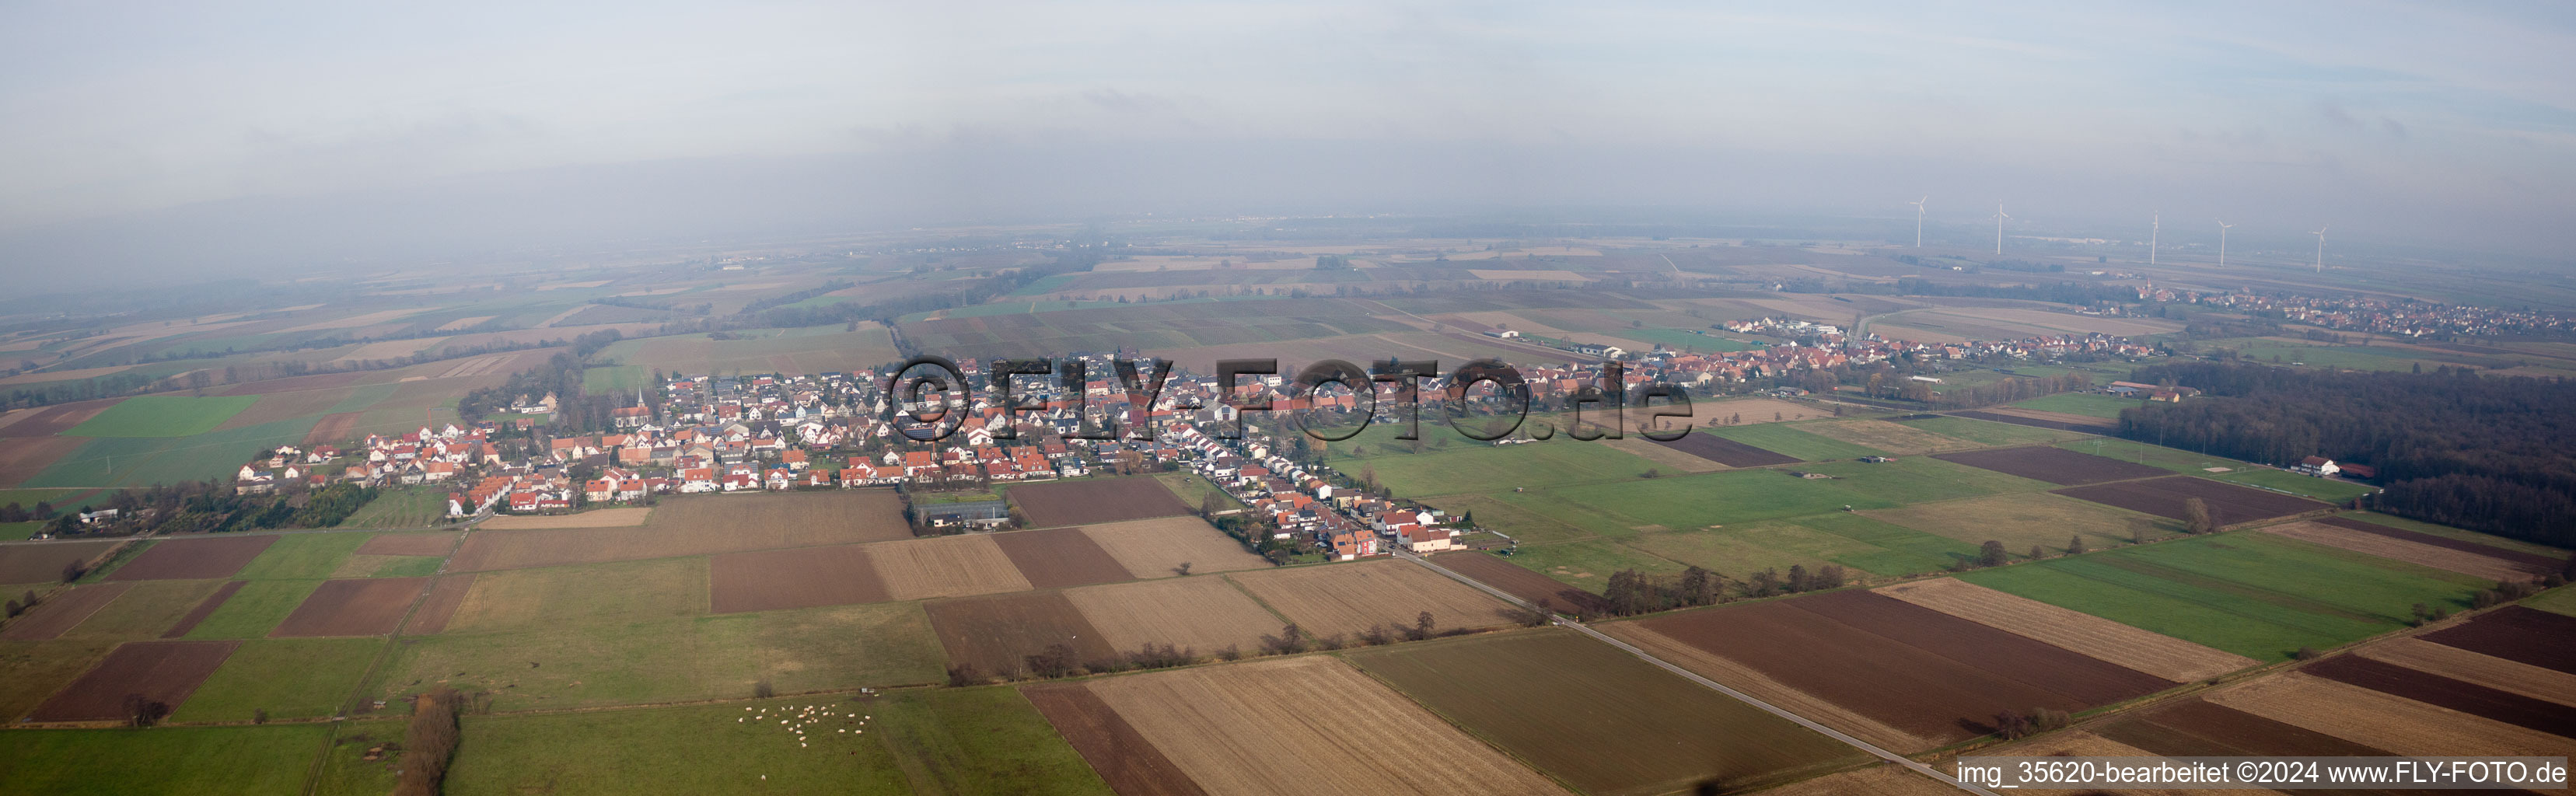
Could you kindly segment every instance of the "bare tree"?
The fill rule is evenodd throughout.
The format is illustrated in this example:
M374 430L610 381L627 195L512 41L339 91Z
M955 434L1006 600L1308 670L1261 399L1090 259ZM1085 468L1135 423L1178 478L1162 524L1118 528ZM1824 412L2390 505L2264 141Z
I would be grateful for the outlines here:
M2204 534L2216 530L2216 525L2209 508L2203 499L2196 497L2186 498L2184 506L2184 517L2187 531L2194 534Z
M452 689L442 686L436 690L414 698L414 713L405 737L400 779L394 792L396 796L437 796L459 741L459 730L456 713L459 695Z

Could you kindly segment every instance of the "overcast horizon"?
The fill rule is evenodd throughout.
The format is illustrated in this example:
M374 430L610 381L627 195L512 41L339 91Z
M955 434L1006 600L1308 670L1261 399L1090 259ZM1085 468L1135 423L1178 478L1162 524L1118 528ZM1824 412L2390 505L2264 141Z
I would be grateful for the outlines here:
M363 260L385 262L636 238L795 235L982 220L1282 212L1482 213L1501 208L1635 207L1900 218L1925 194L1936 225L1980 224L2000 201L2020 224L2057 234L2142 238L2149 213L2163 213L2168 242L2210 237L2222 216L2248 241L2298 241L2322 223L2335 241L2537 254L2562 262L2576 200L2576 10L2547 4L2423 8L2357 4L1841 10L1527 5L1116 4L839 7L780 4L715 8L630 5L400 9L262 3L256 10L25 5L0 10L0 267L22 285Z

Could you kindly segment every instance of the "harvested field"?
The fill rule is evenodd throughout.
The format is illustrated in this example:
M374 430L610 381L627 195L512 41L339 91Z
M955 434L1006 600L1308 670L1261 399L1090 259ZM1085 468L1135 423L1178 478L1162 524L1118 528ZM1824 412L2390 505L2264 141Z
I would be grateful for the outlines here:
M1081 530L1136 578L1156 578L1174 575L1179 564L1189 563L1193 572L1212 573L1270 567L1270 563L1197 517L1179 517L1088 526Z
M1120 796L1205 796L1206 792L1113 709L1081 683L1032 685L1021 692Z
M1049 529L992 534L992 539L1034 588L1057 588L1124 581L1132 578L1127 569L1078 528Z
M305 436L302 442L307 445L332 443L351 439L360 436L353 432L364 412L350 411L325 414Z
M2170 475L2170 470L2048 446L1980 450L1937 454L1933 458L2061 485L2078 485Z
M159 542L116 569L106 577L110 580L213 579L232 577L278 539L276 535L251 535L170 539Z
M1753 467L1794 463L1802 461L1797 458L1721 437L1713 433L1695 432L1670 442L1656 443L1730 467Z
M1203 576L1072 589L1062 593L1108 644L1121 651L1134 651L1146 644L1170 644L1203 656L1213 655L1230 645L1246 650L1257 649L1261 635L1278 633L1282 620L1221 577Z
M1562 788L1498 753L1372 679L1329 656L1298 657L1098 679L1086 686L1189 777L1211 794L1561 794ZM1386 754L1391 749L1439 750L1434 754L1406 755Z
M866 553L870 546L843 545L837 546L724 554L713 557L710 578L710 609L718 614L890 601L894 599Z
M371 537L353 552L357 555L408 556L444 556L453 549L459 534L451 532L432 533L396 533L378 534Z
M269 633L269 637L306 637L383 635L395 632L415 600L429 584L430 577L413 577L324 581L276 628Z
M2519 550L2510 549L2378 524L2340 516L2320 518L2317 523L2369 534L2501 560L2523 567L2534 574L2544 574L2561 566L2565 559Z
M59 436L24 438L8 438L7 444L0 446L0 485L12 485L24 483L37 477L58 461L64 459L91 442L88 438Z
M450 562L450 571L477 571L831 545L912 538L908 524L902 517L900 499L883 490L839 490L822 492L668 498L639 527L478 530L469 534Z
M2517 605L2504 607L2475 617L2465 624L2424 634L2421 639L2491 656L2576 675L2576 618Z
M1026 591L1032 587L988 534L973 534L870 545L866 548L872 566L896 600L908 600Z
M1796 421L1830 417L1833 410L1823 405L1769 398L1753 398L1729 400L1700 404L1693 412L1705 411L1712 418L1741 418L1741 424Z
M2404 561L2493 580L2523 580L2546 571L2555 571L2555 567L2536 567L2444 546L2438 546L2316 521L2304 521L2264 527L2263 532L2393 560Z
M1774 601L1652 618L1633 623L1762 675L1756 687L1777 683L1869 719L1870 723L1841 729L1865 737L1883 727L1900 731L1895 751L1909 752L1988 734L1998 706L2034 706L2076 712L2146 685L2125 688L2105 664L2039 643L1866 592L1846 592L1877 599L1876 605L1828 606L1824 614L1797 606L1802 600ZM1983 632L1988 649L1974 650L1946 644L1930 650L1877 634L1898 621L1894 616L1867 617L1869 610L1896 605L1939 619L1916 630L1958 631L1972 627ZM2037 670L2040 660L2080 667L2064 673ZM1876 620L1866 629L1820 618ZM1743 689L1720 670L1700 673ZM1801 713L1831 723L1835 716Z
M1152 477L1130 477L1019 484L1008 491L1009 500L1020 508L1034 527L1053 527L1104 523L1190 514L1194 509L1182 504L1173 493Z
M471 592L477 576L473 572L460 575L438 576L402 631L405 635L442 633L449 621Z
M124 702L133 693L178 708L190 694L229 657L239 642L227 641L149 641L121 644L102 661L38 706L29 717L38 722L116 721L125 715Z
M1853 748L1646 663L1614 647L1563 629L1366 649L1348 656L1353 663L1439 713L1562 781L1593 794L1646 796L1686 791L1698 783L1713 782L1729 793L1805 777L1860 762L1864 757Z
M0 584L23 584L59 582L66 564L88 561L102 555L120 542L108 540L95 541L59 542L0 546Z
M1877 593L2174 682L2195 681L2254 666L2255 660L2063 608L1946 577L1882 587Z
M174 639L183 637L210 616L232 596L246 585L248 581L228 581L202 600L159 637L165 639Z
M2092 731L2112 740L2165 756L2388 756L2390 752L2292 724L2288 724L2195 698L2152 708L2140 714L2093 727Z
M1434 563L1533 604L1545 599L1560 612L1577 612L1584 604L1605 609L1609 604L1599 596L1482 552L1466 551L1436 555L1431 559Z
M2175 475L2162 478L2067 488L2053 491L2059 494L2173 519L2184 519L2187 498L2199 497L2206 503L2215 522L2221 526L2291 515L2330 508L2328 504L2293 496L2269 492L2189 476Z
M1985 410L1950 412L1955 416L2049 429L2090 433L2106 433L2117 429L2117 423L2100 418L2083 415L2010 407L1998 407Z
M1037 592L934 601L923 605L951 665L971 665L984 675L1017 678L1031 676L1025 658L1045 652L1051 645L1064 644L1074 651L1076 665L1108 660L1119 654L1060 592Z
M1725 469L1724 465L1647 439L1641 436L1632 435L1616 439L1603 438L1591 444L1598 444L1614 450L1642 458L1659 466L1683 473L1700 473Z
M1437 630L1487 628L1517 623L1519 611L1504 602L1410 562L1386 559L1374 561L1332 564L1228 575L1254 596L1310 634L1359 633L1376 624L1393 629L1413 628L1420 612L1432 613Z
M2363 646L2352 654L2447 678L2474 683L2576 709L2576 675L2521 663L2413 638L2399 638Z
M2215 692L2205 698L2212 703L2327 734L2400 755L2562 756L2568 753L2569 739L2442 708L2374 690L2292 671Z
M132 583L100 583L75 587L38 604L34 610L9 622L5 628L0 628L0 640L23 641L46 640L58 637L84 621L131 588Z
M492 530L614 527L631 527L644 525L654 509L648 508L610 508L563 515L513 515L495 516L478 525L477 529Z
M1845 796L1849 794L1869 794L1873 796L1953 796L1961 791L1957 788L1892 764L1883 764L1857 770L1835 774L1762 791L1763 796Z
M2345 683L2464 713L2554 735L2576 737L2576 713L2559 704L2476 683L2416 670L2404 666L2357 655L2340 655L2305 666L2300 671L2308 675Z
M1913 455L1979 448L1981 443L1948 437L1901 424L1877 419L1853 419L1808 424L1798 427L1803 431L1897 455Z
M117 399L105 399L24 410L25 414L0 427L0 438L27 438L48 437L80 425L116 403Z

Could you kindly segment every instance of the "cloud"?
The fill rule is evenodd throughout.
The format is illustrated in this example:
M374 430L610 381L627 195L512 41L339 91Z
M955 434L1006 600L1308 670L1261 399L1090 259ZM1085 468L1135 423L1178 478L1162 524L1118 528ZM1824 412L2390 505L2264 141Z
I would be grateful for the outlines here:
M2338 126L2348 128L2360 128L2360 122L2352 116L2337 102L2331 99L2321 99L2316 103L2315 110L2320 117Z
M2393 138L2404 139L2408 137L2409 132L2406 126L2392 118L2383 116L2380 120L2381 129Z

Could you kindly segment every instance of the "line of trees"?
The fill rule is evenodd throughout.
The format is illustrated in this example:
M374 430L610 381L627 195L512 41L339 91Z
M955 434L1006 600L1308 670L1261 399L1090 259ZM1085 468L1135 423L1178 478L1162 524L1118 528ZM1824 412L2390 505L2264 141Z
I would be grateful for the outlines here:
M1837 564L1825 564L1811 571L1802 565L1792 565L1785 574L1773 567L1761 570L1740 581L1731 581L1718 573L1699 566L1690 566L1677 576L1656 576L1628 568L1611 574L1598 603L1587 601L1574 607L1578 612L1628 616L1681 608L1712 605L1738 598L1762 598L1794 593L1842 588L1849 577L1845 568Z
M2287 465L2311 455L2375 467L2386 491L2369 500L2371 507L2407 517L2558 546L2576 545L2576 394L2560 379L2482 377L2467 369L2441 368L2429 373L2352 373L2272 367L2257 363L2169 363L2136 370L2131 380L2189 385L2217 398L2173 405L2153 404L2122 411L2120 437L2258 462Z

